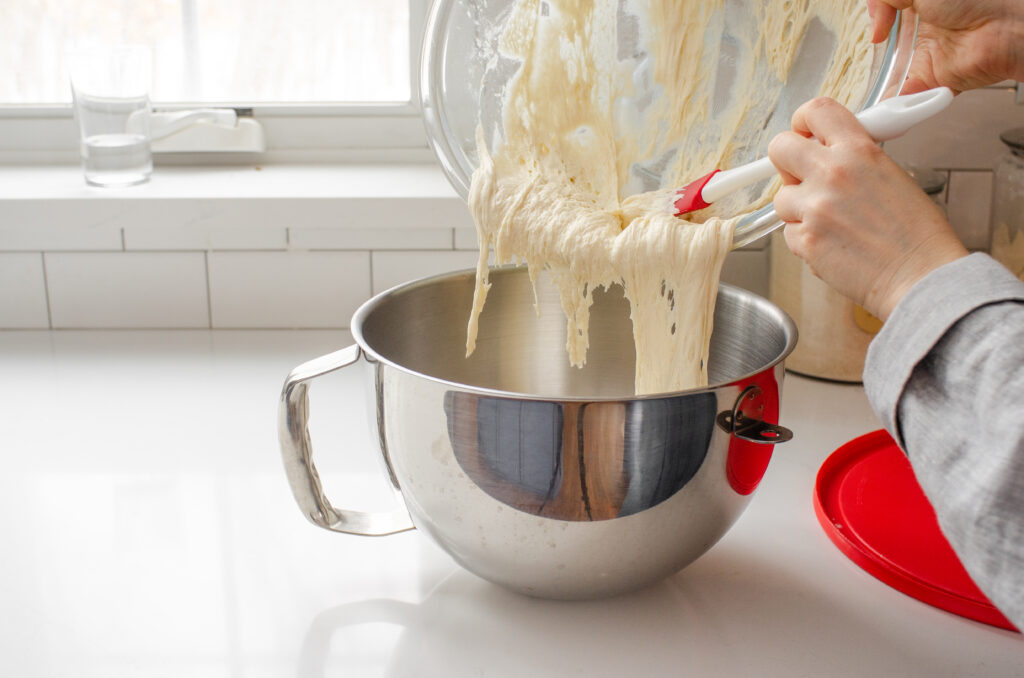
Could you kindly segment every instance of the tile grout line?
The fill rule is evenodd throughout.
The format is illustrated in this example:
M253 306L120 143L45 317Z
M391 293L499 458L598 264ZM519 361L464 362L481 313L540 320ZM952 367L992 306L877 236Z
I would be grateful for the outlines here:
M46 304L48 327L51 331L54 329L53 324L48 275L47 271L45 251L41 251L40 254L44 284L44 293Z
M367 250L367 252L369 259L369 289L370 297L374 296L373 274L374 268L374 250Z
M214 329L212 319L212 296L210 278L209 256L210 250L203 251L204 257L205 281L206 282L207 302L208 329Z

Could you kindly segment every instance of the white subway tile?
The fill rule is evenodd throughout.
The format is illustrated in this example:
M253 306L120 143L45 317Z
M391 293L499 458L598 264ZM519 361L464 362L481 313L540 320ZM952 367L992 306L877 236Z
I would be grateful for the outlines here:
M290 227L289 232L289 246L294 249L371 250L422 249L451 250L453 242L452 228L411 228L407 229L378 227L374 228L322 227Z
M201 253L166 252L162 253L118 252L114 253L45 253L45 262L53 328L204 328L209 326L205 255Z
M722 282L738 286L760 295L768 296L769 266L768 249L761 250L739 250L731 252L726 259L723 266L721 277ZM764 242L769 238L763 238Z
M468 251L430 252L416 251L398 251L394 252L373 252L373 289L374 295L402 283L428 276L475 267L477 263L477 253Z
M240 226L314 228L373 228L378 227L448 229L461 226L472 226L472 221L465 203L451 198L408 197L402 198L370 197L275 197L267 199L247 198L206 198L191 200L156 198L134 201L118 201L108 209L113 211L107 220L121 226L142 223L148 218L153 226L172 226L180 224L199 226Z
M900 138L886 143L884 148L897 161L926 168L990 170L999 154L1006 150L998 136L1005 130L1024 125L1024 106L1014 103L1014 90L1007 88L995 89L983 89L966 92L956 97L948 109L919 125Z
M215 233L219 229L251 228L258 230L284 229L299 218L296 201L288 199L277 200L210 198L188 199L173 199L158 197L149 197L133 201L113 201L108 205L101 205L108 211L107 220L124 228L145 227L149 229L167 229L172 232L181 228L197 233ZM319 203L312 201L311 212L320 213Z
M472 217L465 203L461 201L448 198L409 197L402 199L386 198L346 199L331 206L331 212L315 225L335 226L339 224L355 228L371 227L383 224L399 227L420 228L458 228L473 227Z
M331 201L317 199L287 198L263 200L256 198L206 198L184 199L160 197L152 195L133 198L112 195L109 199L23 200L0 200L0 223L7 227L35 226L42 211L46 214L46 221L61 239L75 237L78 241L66 246L62 240L57 241L58 247L51 246L48 239L41 246L30 240L27 244L38 249L113 249L109 242L110 234L116 234L116 248L120 250L121 228L141 229L136 238L155 237L163 229L168 229L164 237L175 237L176 231L181 230L178 236L192 243L196 237L237 238L240 233L233 229L247 229L264 234L299 223L305 224L319 220L331 225L338 221ZM47 235L49 231L41 230L36 240ZM97 245L93 241L106 237Z
M369 254L365 252L212 252L208 254L212 324L214 328L336 328L347 327L356 308L370 296L370 267Z
M479 250L479 244L476 227L470 228L458 228L454 229L454 248L457 250Z
M460 227L472 227L473 222L465 203L451 197L407 196L400 197L368 196L274 198L262 201L250 199L241 200L203 201L214 203L213 208L239 222L268 224L308 228L372 228L376 227L446 229ZM195 211L194 206L187 211Z
M148 222L124 226L124 242L126 250L284 250L287 246L287 229L283 226L272 226L252 224L190 224L178 223L154 225Z
M122 249L121 227L115 225L86 223L69 215L63 220L45 223L32 222L28 220L10 219L5 215L12 210L0 201L0 251L23 251L102 250L109 251Z
M42 253L0 253L0 329L44 329L49 327L49 322Z
M952 171L948 188L947 208L950 222L966 247L973 250L988 250L990 243L990 219L993 176L991 172L968 172Z

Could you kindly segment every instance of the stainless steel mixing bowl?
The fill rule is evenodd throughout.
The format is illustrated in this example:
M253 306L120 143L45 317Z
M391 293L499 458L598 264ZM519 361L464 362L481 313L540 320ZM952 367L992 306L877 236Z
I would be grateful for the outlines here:
M714 545L742 513L768 465L774 444L789 439L790 431L778 426L783 361L796 345L796 328L788 316L768 301L744 290L722 284L718 296L709 361L711 387L638 397L633 395L634 351L628 304L618 287L594 293L587 364L582 370L570 366L565 350L566 326L557 291L543 275L538 282L535 312L533 289L525 269L499 268L491 273L492 286L482 315L476 353L464 357L466 327L475 281L474 271L447 274L403 285L371 299L358 310L351 323L356 345L298 366L287 378L280 398L279 433L287 473L300 510L317 526L350 534L383 535L417 526L468 570L515 591L550 598L595 598L642 587L680 570ZM340 368L365 369L367 396L376 403L373 428L388 478L406 508L386 515L335 508L324 494L313 459L307 427L309 380Z

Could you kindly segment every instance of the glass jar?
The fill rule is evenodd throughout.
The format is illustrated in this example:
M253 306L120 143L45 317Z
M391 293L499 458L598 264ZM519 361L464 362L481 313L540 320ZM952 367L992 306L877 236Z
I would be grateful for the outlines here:
M991 220L991 239L990 252L993 257L1005 266L1019 278L1024 280L1024 128L1016 128L1003 133L1000 137L1007 147L1007 151L999 160L994 168Z
M772 236L769 295L772 301L789 314L797 325L799 334L798 344L786 361L786 368L795 373L834 381L854 383L861 382L868 345L881 328L882 322L867 311L834 290L812 273L806 264L790 252L781 231ZM925 169L904 167L918 185L944 210L941 197L946 181L945 174Z

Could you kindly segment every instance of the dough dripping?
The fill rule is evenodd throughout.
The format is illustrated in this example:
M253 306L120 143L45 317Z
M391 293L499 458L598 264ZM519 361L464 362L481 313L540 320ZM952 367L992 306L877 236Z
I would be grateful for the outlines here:
M863 0L767 0L738 6L736 0L649 0L645 2L587 0L516 0L499 41L499 54L521 64L505 88L500 126L477 129L478 166L472 178L469 201L481 245L476 288L467 336L467 355L474 351L478 320L490 286L487 259L493 247L496 263L525 262L534 281L546 269L557 287L567 320L567 349L572 365L584 366L588 347L589 310L595 288L621 284L631 309L636 356L635 393L667 392L708 385L707 363L720 271L731 246L735 224L746 214L770 202L779 185L778 179L681 220L666 211L675 188L713 169L733 166L765 150L767 123L779 102L809 26L820 21L836 41L820 84L804 98L821 92L851 107L863 99L871 58L869 22ZM731 85L724 94L714 65L727 36L735 53ZM660 186L654 190L638 190L650 168L660 169ZM748 27L726 27L727 15Z

